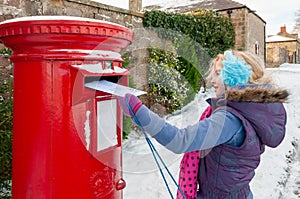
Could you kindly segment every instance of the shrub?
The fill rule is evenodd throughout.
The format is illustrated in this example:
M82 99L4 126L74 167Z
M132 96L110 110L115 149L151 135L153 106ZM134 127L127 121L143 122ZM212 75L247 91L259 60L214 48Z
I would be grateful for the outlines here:
M122 126L123 130L122 134L123 139L127 139L127 138L131 131L132 127L132 121L131 117L124 115L123 116L123 128ZM129 54L125 53L122 56L122 57L124 61L122 64L123 67L126 68L127 68L130 63ZM134 88L136 87L132 78L132 77L129 76L128 82L129 86L130 87Z
M12 95L12 87L10 81L10 77L7 77L7 75L1 73L0 76L0 133L0 194L1 198L10 198L11 184L12 162L12 104L13 100Z
M176 57L172 52L161 50L154 48L148 48L150 57L149 60L150 63L149 68L149 77L148 82L150 90L149 91L149 105L157 103L160 104L166 108L166 112L170 113L183 107L190 100L187 100L194 97L194 89L190 83L188 79L186 79L184 75L185 71L180 69L184 67L181 66L181 60Z
M223 52L228 49L234 47L235 33L233 25L228 18L214 11L204 10L200 10L192 14L188 14L166 13L162 11L154 10L155 11L146 12L145 17L143 21L143 26L150 28L155 28L153 30L157 32L160 37L168 39L178 44L177 48L178 48L182 45L190 46L190 42L186 44L182 43L179 44L175 41L180 41L182 35L184 35L200 45L204 49L208 52L210 56L214 56L219 53ZM186 53L191 53L190 48L186 48ZM171 31L165 31L167 30L173 30Z
M201 86L205 88L204 74L209 66L209 63L212 57L234 46L235 35L234 28L229 19L214 11L210 11L200 10L191 14L184 14L168 13L161 11L156 10L145 13L143 22L144 27L154 30L160 38L171 41L174 46L176 53L172 53L152 48L149 49L150 54L149 79L150 92L147 96L151 96L151 100L156 102L166 107L168 113L180 108L184 105L191 101L199 90Z

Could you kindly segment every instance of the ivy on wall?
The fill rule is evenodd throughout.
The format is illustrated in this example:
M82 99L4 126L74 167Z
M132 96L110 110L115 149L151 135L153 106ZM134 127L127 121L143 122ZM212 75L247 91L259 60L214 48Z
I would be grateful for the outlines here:
M7 199L11 198L11 183L12 161L12 117L13 95L13 91L12 82L13 80L11 75L6 73L0 72L0 198ZM10 56L11 50L7 48L0 49L0 56L6 57L6 58Z
M0 85L0 198L10 198L11 185L12 159L12 106L13 102L12 97L12 88L10 83L5 79L3 79L5 74L0 74L0 80L1 78Z
M235 39L235 34L233 25L228 18L214 11L206 10L200 10L194 14L186 14L168 13L156 10L152 11L146 13L143 22L144 27L153 28L158 28L160 29L155 29L160 37L168 39L176 43L176 40L180 40L179 36L173 34L178 32L188 37L193 41L200 45L207 51L210 56L214 56L219 53L223 52L228 49L233 47ZM167 30L174 30L172 31L165 31Z
M160 38L171 41L175 48L176 53L174 54L153 48L149 50L150 54L149 84L150 92L155 93L157 99L163 99L158 102L166 107L169 113L170 112L180 108L187 103L191 101L201 86L206 88L205 79L204 75L208 68L212 57L234 46L235 36L234 27L228 18L214 11L199 10L193 14L185 14L169 13L156 10L145 13L143 22L144 27L149 28L156 32ZM177 70L182 77L180 79L175 72L171 73L176 77L160 77L171 75L170 69ZM168 83L161 84L155 83L166 79ZM175 86L174 80L181 81ZM160 76L157 80L152 76ZM182 89L182 91L177 91L176 89ZM163 75L158 73L167 73Z

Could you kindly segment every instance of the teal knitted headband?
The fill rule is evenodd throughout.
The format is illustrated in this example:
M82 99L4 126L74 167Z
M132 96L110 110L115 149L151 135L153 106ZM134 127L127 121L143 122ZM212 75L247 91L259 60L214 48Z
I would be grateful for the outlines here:
M223 83L231 87L239 85L247 84L252 73L251 68L246 62L240 59L233 55L231 51L225 51L224 56L225 54L226 59L222 61L223 67L221 71L221 77L223 81Z

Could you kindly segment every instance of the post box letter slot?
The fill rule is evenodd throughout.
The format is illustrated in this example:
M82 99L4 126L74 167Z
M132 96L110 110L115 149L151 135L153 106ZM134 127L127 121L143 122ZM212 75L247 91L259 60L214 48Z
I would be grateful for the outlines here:
M88 76L84 78L84 82L85 84L88 83L95 81L99 81L104 80L115 83L119 83L118 82L120 78L120 76Z

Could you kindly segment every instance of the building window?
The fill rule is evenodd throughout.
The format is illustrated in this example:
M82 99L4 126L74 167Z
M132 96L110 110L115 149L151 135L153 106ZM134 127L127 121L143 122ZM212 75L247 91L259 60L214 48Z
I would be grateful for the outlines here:
M255 54L258 55L259 53L259 44L257 40L255 43Z

